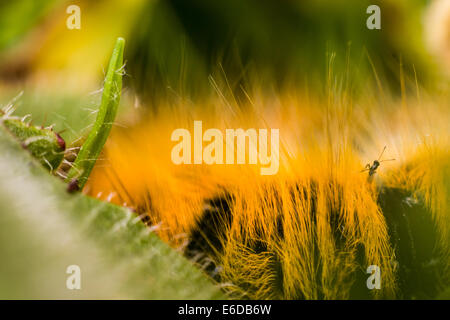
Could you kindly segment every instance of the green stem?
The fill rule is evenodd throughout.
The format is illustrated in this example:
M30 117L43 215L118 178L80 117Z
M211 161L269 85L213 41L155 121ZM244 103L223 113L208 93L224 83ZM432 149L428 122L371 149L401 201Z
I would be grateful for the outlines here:
M116 116L121 94L122 80L123 54L125 39L118 38L115 45L109 64L105 80L101 103L95 123L85 142L81 148L71 170L69 172L66 181L69 182L69 191L77 190L81 190L84 186L109 135L113 123Z

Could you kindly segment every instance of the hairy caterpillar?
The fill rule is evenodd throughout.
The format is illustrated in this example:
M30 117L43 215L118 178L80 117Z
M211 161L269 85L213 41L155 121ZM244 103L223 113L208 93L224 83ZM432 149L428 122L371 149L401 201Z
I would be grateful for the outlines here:
M272 127L279 127L284 140L279 173L273 177L261 177L251 165L231 166L174 165L170 160L170 137L173 127L183 127L181 123L173 123L171 114L155 116L130 129L117 128L113 132L104 154L109 164L95 168L84 192L96 197L132 207L148 221L160 237L181 250L216 280L234 297L292 299L397 298L433 298L448 284L448 187L444 179L449 176L448 140L441 135L448 127L443 107L427 110L427 116L434 120L431 134L443 138L423 147L417 146L408 133L429 130L424 121L423 109L410 108L407 121L392 122L392 119L405 119L405 113L398 110L384 115L367 113L368 120L346 122L348 136L338 132L340 128L332 123L328 127L333 134L333 148L326 147L327 135L321 136L321 129L325 121L320 110L289 100L283 104L284 98L274 107L281 113L279 123L269 117ZM367 137L365 132L373 132L371 118L379 126L392 125L391 134L402 142L403 152L394 156L400 160L383 168L371 182L360 170L366 159L346 138L351 136L356 146L368 145L368 141L378 141L379 136ZM382 271L382 286L380 290L369 290L366 285L369 265L378 265ZM227 120L230 127L259 127L251 119ZM387 136L370 149L369 159L379 154L379 145L389 140ZM204 114L220 129L225 113L216 118ZM308 141L311 145L302 152L297 141ZM259 104L257 111L264 115L273 113ZM297 112L303 116L303 122L294 116ZM316 140L311 139L311 130L317 134ZM358 113L347 116L358 120ZM398 150L399 144L387 150ZM368 127L359 128L362 122Z

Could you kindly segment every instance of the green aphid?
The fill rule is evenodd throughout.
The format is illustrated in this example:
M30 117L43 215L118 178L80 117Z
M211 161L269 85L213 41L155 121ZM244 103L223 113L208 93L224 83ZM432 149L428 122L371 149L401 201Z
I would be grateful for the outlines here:
M0 117L2 125L13 135L19 140L24 148L30 151L33 156L40 161L45 168L52 172L56 170L64 159L65 143L64 139L57 133L53 131L51 127L48 128L33 126L26 122L22 119L17 117L5 116Z

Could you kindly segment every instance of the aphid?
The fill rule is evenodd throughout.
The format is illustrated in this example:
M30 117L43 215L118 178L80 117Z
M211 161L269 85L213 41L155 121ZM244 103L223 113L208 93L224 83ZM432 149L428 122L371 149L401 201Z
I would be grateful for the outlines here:
M381 156L382 157L385 150L386 150L386 146L385 145L378 159L373 161L372 165L368 164L366 164L365 169L360 172L370 171L369 172L369 176L371 176L376 173L377 168L379 167L381 162L389 161L393 161L396 159L389 159L381 160Z

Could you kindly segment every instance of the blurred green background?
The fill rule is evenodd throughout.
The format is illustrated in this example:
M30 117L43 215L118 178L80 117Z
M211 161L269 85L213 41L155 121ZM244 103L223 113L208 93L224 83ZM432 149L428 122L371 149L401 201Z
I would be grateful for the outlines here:
M255 85L263 89L306 88L320 92L326 82L328 69L332 63L333 74L344 74L352 81L353 95L364 94L374 81L374 69L393 94L400 94L400 64L406 78L406 90L415 91L415 78L428 89L434 88L440 79L440 67L426 50L423 28L424 13L429 0L347 0L343 1L323 0L223 0L107 1L19 0L0 2L0 100L3 104L23 89L25 93L20 113L43 108L48 121L62 123L51 113L56 112L71 119L70 124L77 133L83 127L77 124L90 115L88 110L90 93L100 88L107 57L116 37L123 36L128 40L125 54L127 74L125 84L129 98L127 105L135 104L136 96L147 108L156 109L157 101L169 95L177 95L197 100L212 92L211 80L228 89L239 99L243 89L249 91ZM81 7L81 30L69 30L66 26L66 7L72 3ZM375 3L381 7L381 30L370 30L366 27L367 7ZM68 112L60 112L61 104ZM78 108L73 115L72 108Z

